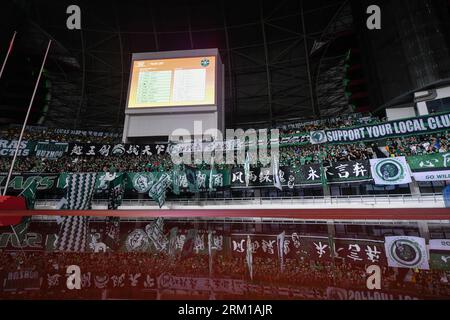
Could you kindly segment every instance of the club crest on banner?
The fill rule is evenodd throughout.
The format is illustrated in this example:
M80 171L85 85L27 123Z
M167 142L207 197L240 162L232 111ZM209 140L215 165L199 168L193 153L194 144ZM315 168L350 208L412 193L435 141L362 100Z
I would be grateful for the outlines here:
M399 158L378 159L374 159L370 160L371 164L371 169L375 184L380 185L398 185L410 183L412 182L409 168L407 163L405 157L397 157Z
M125 152L125 146L122 144L117 144L119 145L115 145L112 150L112 154L116 156L119 156L124 154Z
M134 187L137 192L141 193L145 193L149 191L152 185L153 184L148 175L141 174L137 173L138 174L135 174L132 180L133 187Z
M314 131L310 133L310 140L311 144L322 144L327 142L327 139L326 134L324 130L320 130L322 131Z

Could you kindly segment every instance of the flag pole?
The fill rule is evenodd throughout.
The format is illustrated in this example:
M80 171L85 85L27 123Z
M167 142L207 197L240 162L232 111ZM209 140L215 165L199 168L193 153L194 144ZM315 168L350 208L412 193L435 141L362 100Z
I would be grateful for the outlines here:
M5 186L4 185L3 196L5 196L8 188L9 183L17 156L21 141L22 141L23 136L27 123L31 109L37 90L43 70L48 54L51 44L52 40L49 40L47 48L41 67L35 86L28 108L28 109L22 128L17 144L13 158L12 163L10 167Z
M7 53L3 62L2 69L1 67L0 74L0 79L1 79L3 72L12 49L15 39L17 32L15 31L11 40L10 43Z

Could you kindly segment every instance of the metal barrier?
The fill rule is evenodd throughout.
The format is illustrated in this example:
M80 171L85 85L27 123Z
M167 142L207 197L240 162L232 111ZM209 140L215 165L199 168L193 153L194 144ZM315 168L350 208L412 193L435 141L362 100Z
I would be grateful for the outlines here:
M250 198L226 198L182 199L169 199L165 202L170 205L183 206L207 206L247 205L315 205L319 206L322 205L353 204L409 204L440 204L444 201L442 194L427 194L413 195L402 194L400 195L371 195L349 196L311 197L272 197ZM157 206L157 204L151 199L124 199L121 206ZM54 206L59 200L53 200L38 200L36 204L39 206ZM107 205L107 200L94 199L91 205L98 206Z

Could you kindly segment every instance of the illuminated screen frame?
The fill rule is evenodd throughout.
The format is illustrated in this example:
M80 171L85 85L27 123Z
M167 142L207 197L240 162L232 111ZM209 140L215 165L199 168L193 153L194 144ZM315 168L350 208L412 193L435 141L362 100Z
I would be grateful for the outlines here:
M134 53L131 60L129 81L127 93L125 114L138 114L161 113L194 112L210 112L217 111L217 107L222 98L221 94L222 82L222 62L219 54L218 49L200 49L198 50L170 51L164 52L140 53ZM132 80L133 82L133 66L136 61L149 60L181 59L184 58L203 58L205 57L215 57L215 68L214 91L214 103L210 104L200 104L198 105L192 104L173 106L161 106L139 107L128 107L130 99Z

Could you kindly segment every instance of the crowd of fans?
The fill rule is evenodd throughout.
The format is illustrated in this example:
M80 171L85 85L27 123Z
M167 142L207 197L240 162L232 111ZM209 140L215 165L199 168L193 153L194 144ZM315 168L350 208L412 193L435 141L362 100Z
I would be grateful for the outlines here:
M56 129L43 128L41 129L24 130L23 140L28 141L36 141L63 142L68 143L72 142L77 143L102 143L106 144L113 143L120 143L120 137L115 133L102 132L101 135L93 132L79 130L72 132L63 132L65 131L60 132ZM21 131L21 127L6 128L0 129L0 139L11 140L17 140Z
M338 144L316 145L307 144L286 146L280 148L280 166L298 167L302 165L316 163L322 161L336 162L362 160L366 160L378 157L385 157L408 156L447 152L450 148L449 132L434 134L395 138L373 142L361 142L349 144ZM137 156L125 154L121 156L85 156L71 155L69 153L56 160L41 158L34 156L18 157L13 170L19 172L44 172L48 173L71 172L131 171L137 172L150 171L167 171L173 167L170 153ZM54 130L31 130L25 132L24 140L44 141L101 143L119 143L118 138L112 136L61 134ZM307 132L327 128L348 127L362 123L360 118L349 117L317 122L313 124L306 124L302 127L285 133ZM6 139L10 140L17 139L19 132L19 128L10 128L0 131L0 139ZM0 157L0 172L8 172L10 165L11 157ZM216 169L224 169L239 165L221 164L215 163ZM379 119L367 116L363 122L372 123L380 121ZM196 164L200 169L209 169L209 163ZM256 166L264 166L259 161Z
M231 279L242 280L249 284L280 288L318 290L322 293L309 298L326 298L326 289L330 287L346 288L354 290L365 290L367 276L364 265L360 265L341 262L324 262L296 259L285 259L283 272L280 271L278 258L253 257L253 278L250 280L247 263L245 257L229 255L214 255L211 272L208 255L196 254L196 255L172 257L163 253L130 252L98 253L61 253L39 252L21 252L17 251L13 253L7 252L0 252L0 277L5 278L9 272L24 270L37 271L43 282L47 281L47 275L64 274L68 265L78 265L82 267L83 272L108 276L125 274L128 282L128 275L140 273L145 276L149 275L155 279L164 273L176 276L199 278L209 277L221 279ZM413 276L407 279L403 276L399 276L399 269L383 266L382 271L382 286L384 291L393 292L426 298L450 298L450 288L445 271L415 270ZM45 298L50 289L46 289L46 285L42 285L39 291L34 293L34 297ZM5 298L11 298L15 291L0 291L0 297ZM63 298L66 291L63 285L56 293L59 298ZM92 288L79 291L80 297L96 289ZM142 286L131 289L127 285L123 290L131 290L142 291Z
M308 133L312 131L322 130L334 128L341 128L359 126L365 124L374 124L379 123L387 120L370 115L350 115L344 116L331 118L315 121L310 121L308 122L291 124L279 126L280 128L280 134L285 135Z

